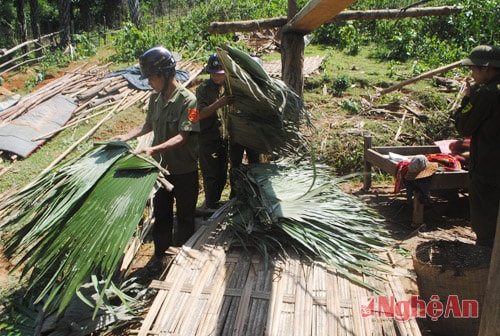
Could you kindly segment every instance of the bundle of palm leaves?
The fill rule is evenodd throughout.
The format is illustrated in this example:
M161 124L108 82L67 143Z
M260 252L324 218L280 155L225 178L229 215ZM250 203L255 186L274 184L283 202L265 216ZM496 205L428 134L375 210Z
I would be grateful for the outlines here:
M227 115L228 127L232 140L261 153L274 153L289 156L302 155L309 151L306 139L300 129L312 127L303 100L290 88L282 81L270 77L258 62L241 50L224 45L217 49L217 53L225 70L227 86L230 94L235 95L237 99L232 112Z
M243 170L238 171L239 177L236 183L237 202L232 209L232 213L228 220L228 227L243 245L257 247L263 255L269 255L273 252L287 253L290 249L302 256L314 260L320 260L334 266L340 272L353 281L374 290L374 288L359 280L353 273L362 273L378 277L374 270L383 270L386 263L376 252L384 248L390 241L388 233L381 225L382 217L356 197L343 191L339 184L346 178L334 178L329 168L321 165L297 164L287 159L274 163L252 165Z
M27 289L34 292L36 298L35 303L43 301L47 310L57 309L59 313L64 310L83 284L88 283L93 275L104 282L104 288L109 288L112 284L112 280L127 245L136 231L143 215L146 204L159 174L158 167L153 163L129 153L130 148L125 142L112 142L102 144L71 161L60 165L40 176L37 180L4 202L0 209L3 218L1 228L6 255L16 261L15 269L23 267L22 277L27 279ZM96 312L102 302L102 298L96 303Z

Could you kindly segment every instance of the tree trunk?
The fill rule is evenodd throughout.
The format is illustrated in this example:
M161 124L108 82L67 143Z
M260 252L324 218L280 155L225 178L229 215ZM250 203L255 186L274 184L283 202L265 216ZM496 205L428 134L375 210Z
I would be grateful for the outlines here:
M59 0L59 5L60 27L61 32L60 35L60 47L63 49L67 47L71 42L71 4L71 0Z
M39 7L38 0L29 0L30 12L31 27L33 36L33 38L38 39L40 39L41 35L40 26L40 12Z
M139 0L128 0L128 4L132 22L139 28L141 27L142 15L139 4Z
M158 7L157 5L158 11L158 15L160 16L164 16L166 13L165 9L164 2L163 0L158 0Z
M289 33L285 33L282 37L281 49L282 77L283 81L291 87L301 98L303 94L303 86L304 78L303 74L304 58L304 50L305 46L303 34Z
M282 76L283 81L291 87L298 95L302 97L303 91L303 73L304 49L305 47L303 35L294 33L284 33L282 37L281 50ZM288 19L293 18L297 12L297 0L288 0Z
M103 16L102 20L105 24L105 26L110 27L116 27L120 25L120 21L122 5L122 1L120 0L113 0L111 1L106 1L106 2L103 9Z
M19 39L21 43L26 41L27 39L27 25L24 7L25 7L25 1L23 0L16 0L17 22L19 37ZM23 47L23 52L26 53L28 52L28 47L26 46L27 47Z

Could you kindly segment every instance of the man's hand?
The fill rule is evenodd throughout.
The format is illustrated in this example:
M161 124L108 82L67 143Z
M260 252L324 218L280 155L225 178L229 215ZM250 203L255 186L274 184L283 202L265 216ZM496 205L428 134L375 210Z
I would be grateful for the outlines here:
M111 140L122 141L126 142L127 141L129 140L127 136L125 135L118 135L113 137L112 136Z
M153 148L154 147L147 147L140 149L136 151L135 152L136 155L142 154L146 154L147 155L152 156L155 152Z
M221 107L223 106L230 105L234 104L236 101L236 96L232 95L225 95L219 99L219 101L221 105Z

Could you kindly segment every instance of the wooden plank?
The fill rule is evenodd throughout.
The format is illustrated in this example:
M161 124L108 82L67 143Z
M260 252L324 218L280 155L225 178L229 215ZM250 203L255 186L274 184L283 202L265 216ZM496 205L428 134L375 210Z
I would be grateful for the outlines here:
M374 146L373 149L377 152L383 155L387 155L391 152L406 156L410 156L420 154L427 154L440 153L440 150L438 146Z
M497 218L496 231L492 253L486 291L484 300L484 304L479 328L479 336L498 335L500 330L500 283L499 279L500 275L500 210Z
M299 33L305 35L313 31L326 22L330 21L333 17L355 2L355 0L311 0L283 27L283 32L289 33L290 32Z

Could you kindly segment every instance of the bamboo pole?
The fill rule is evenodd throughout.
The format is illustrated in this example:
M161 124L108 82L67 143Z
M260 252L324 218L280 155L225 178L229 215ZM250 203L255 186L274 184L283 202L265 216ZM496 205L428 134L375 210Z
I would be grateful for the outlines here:
M17 64L7 69L0 73L0 75L2 75L7 72L12 71L12 70L21 66L25 64L26 64L41 60L42 59L46 57L44 56L43 56L36 58L27 60Z
M14 62L25 57L30 54L33 53L37 52L43 49L44 49L44 47L40 47L40 48L35 49L28 52L15 58L11 59L8 61L1 64L0 63L0 68L4 68L6 65ZM2 72L1 74L3 74Z
M383 95L391 92L401 88L402 87L415 82L432 76L452 69L457 67L461 65L462 61L456 61L456 62L437 68L427 72L399 83L391 86L387 88L380 91L380 95Z
M32 40L26 41L4 52L1 56L3 57L31 43L35 43L36 42L41 41L44 39L60 33L62 31L58 31L53 33L52 33L42 36L38 39L34 39Z

